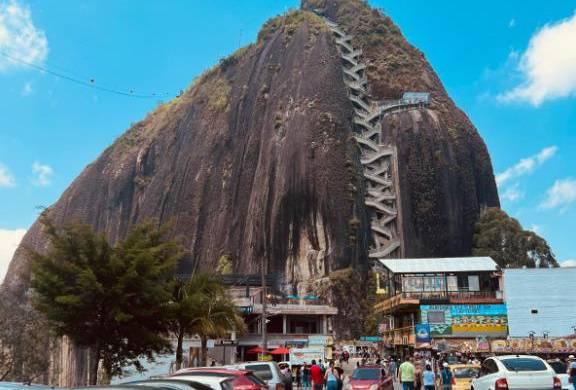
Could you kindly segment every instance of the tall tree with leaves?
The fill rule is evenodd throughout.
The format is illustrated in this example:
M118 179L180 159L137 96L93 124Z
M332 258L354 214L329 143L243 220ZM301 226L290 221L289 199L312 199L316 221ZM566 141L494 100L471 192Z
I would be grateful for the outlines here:
M557 267L558 263L551 249L545 240L532 231L524 230L517 220L507 215L503 210L496 208L488 208L482 214L475 227L473 255L478 256L491 256L500 267L507 268L513 268L526 267L530 268L541 267Z
M196 273L188 280L176 279L173 284L173 295L170 313L172 331L177 339L176 358L176 369L180 369L182 365L183 349L183 340L186 335L201 337L201 363L206 366L207 360L207 340L211 337L225 337L230 331L244 331L244 323L234 304L228 296L224 287L216 276L202 273Z
M168 323L164 312L171 298L169 280L183 252L178 244L165 238L167 227L157 228L150 223L134 226L123 240L112 248L103 235L95 233L88 225L67 225L57 229L45 216L42 220L50 242L50 248L46 253L32 252L34 300L38 310L45 314L51 325L58 335L66 335L78 345L91 348L95 364L91 367L90 384L96 384L97 378L98 362L102 363L107 378L122 372L122 368L132 364L139 370L143 369L139 361L142 356L152 360L155 353L165 353L171 350L169 342L166 338Z

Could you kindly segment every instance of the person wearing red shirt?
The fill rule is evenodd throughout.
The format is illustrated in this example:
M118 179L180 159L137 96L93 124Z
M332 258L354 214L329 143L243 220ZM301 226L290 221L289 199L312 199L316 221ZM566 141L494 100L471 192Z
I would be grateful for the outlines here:
M323 388L323 375L321 367L317 365L315 360L312 360L312 365L310 369L310 374L312 382L313 388L315 390L322 390Z

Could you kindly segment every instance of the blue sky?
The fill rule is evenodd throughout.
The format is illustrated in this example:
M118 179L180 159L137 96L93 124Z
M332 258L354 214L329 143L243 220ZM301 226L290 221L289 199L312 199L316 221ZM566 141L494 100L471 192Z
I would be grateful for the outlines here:
M550 0L544 2L512 0L462 3L456 8L453 1L428 1L372 0L370 4L383 8L400 27L410 42L423 51L439 75L454 100L472 119L487 143L499 181L503 208L528 228L534 229L548 240L561 261L576 259L576 245L573 239L576 221L576 1ZM253 41L262 23L269 18L299 5L297 0L138 1L134 0L0 0L0 52L100 85L126 91L175 95L204 70L239 47ZM27 67L0 56L0 280L13 247L38 214L37 207L51 205L89 162L93 161L115 138L156 106L161 98L139 98L120 96L85 87Z

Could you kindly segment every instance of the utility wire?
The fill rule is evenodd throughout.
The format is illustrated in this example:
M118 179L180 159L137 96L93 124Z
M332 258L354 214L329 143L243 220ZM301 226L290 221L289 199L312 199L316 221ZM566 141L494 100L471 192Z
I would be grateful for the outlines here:
M45 72L56 77L70 81L74 83L106 92L122 96L137 98L158 98L171 96L169 93L155 93L147 94L137 93L132 89L128 90L128 91L110 88L96 84L95 79L91 79L87 81L77 77L67 75L57 71L48 68L10 55L5 52L0 50L0 55L10 60L29 67L42 72ZM173 95L177 97L177 94Z

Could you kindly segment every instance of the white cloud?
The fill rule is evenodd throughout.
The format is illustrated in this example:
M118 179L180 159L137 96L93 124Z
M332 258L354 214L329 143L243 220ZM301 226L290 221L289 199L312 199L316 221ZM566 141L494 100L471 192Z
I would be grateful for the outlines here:
M13 187L17 184L16 183L14 178L9 171L8 168L1 164L0 165L0 187Z
M513 166L508 168L504 171L496 175L496 181L499 186L510 180L530 173L537 167L541 165L549 159L554 156L558 149L558 146L551 146L543 149L537 154L521 160Z
M567 260L560 262L560 266L563 267L576 267L576 259L569 259L571 260Z
M518 184L517 183L512 186L506 189L502 195L502 199L512 202L514 202L524 197L524 192L522 191L518 188Z
M1 283L7 271L10 262L15 251L26 231L25 229L18 229L12 230L0 229L0 283Z
M541 203L540 207L545 209L549 209L554 208L561 206L567 206L571 203L576 202L576 180L571 178L561 180L557 180L551 188L547 192L547 198Z
M33 182L34 185L43 187L51 185L51 180L54 172L52 168L48 165L41 164L37 162L34 162L32 168L33 172L35 175Z
M9 56L25 62L41 63L46 59L48 51L48 42L45 33L37 28L32 21L31 12L29 7L19 3L17 0L10 0L6 1L0 1L0 50ZM0 72L23 66L23 64L0 55Z
M23 87L22 90L21 95L25 97L30 95L34 93L34 88L33 90L32 82L26 82Z
M522 102L528 102L534 106L538 106L547 100L576 96L576 13L572 17L553 23L545 25L532 36L527 49L522 55L517 65L517 69L523 78L523 82L511 90L498 96L499 100L505 102L517 101Z

